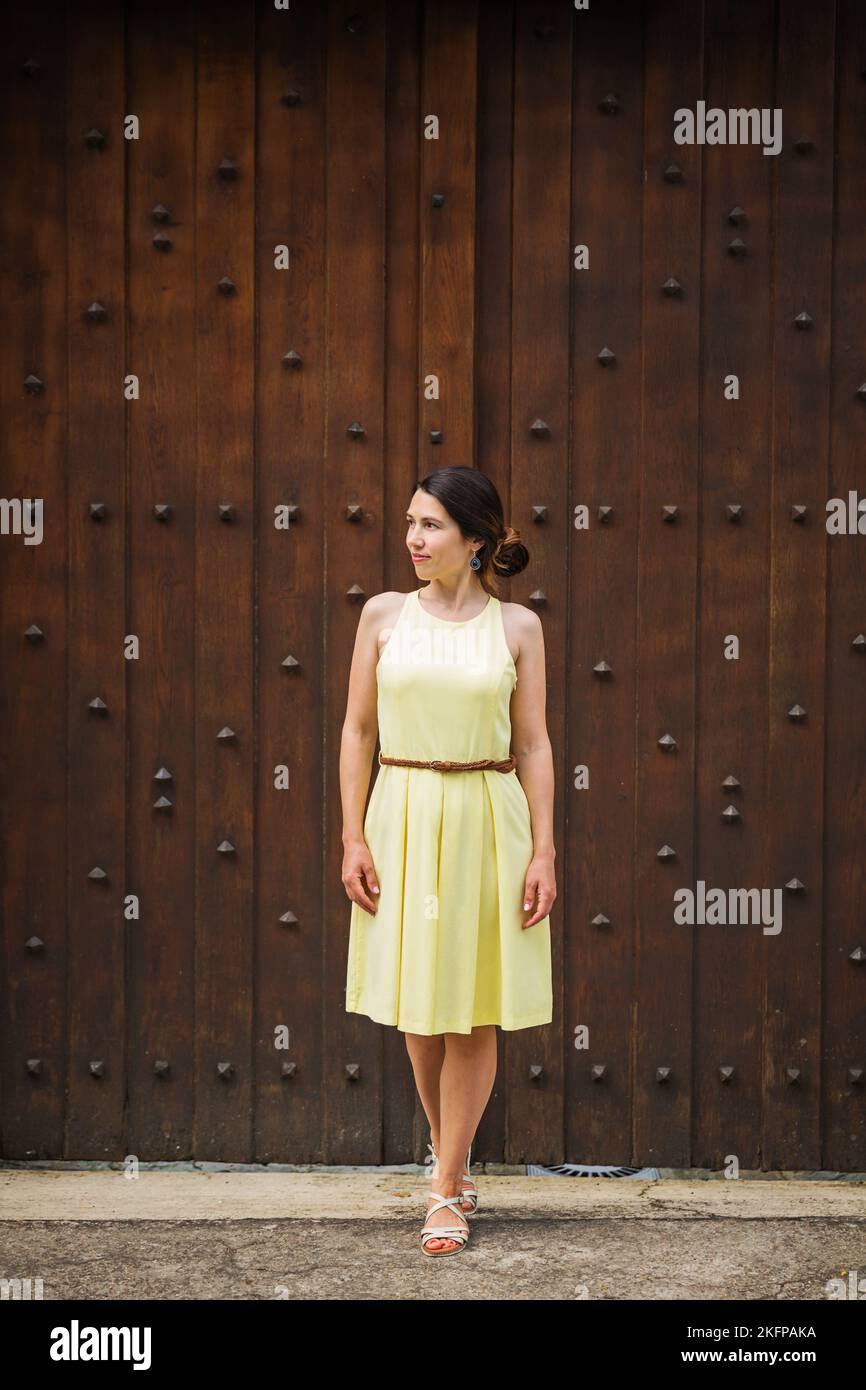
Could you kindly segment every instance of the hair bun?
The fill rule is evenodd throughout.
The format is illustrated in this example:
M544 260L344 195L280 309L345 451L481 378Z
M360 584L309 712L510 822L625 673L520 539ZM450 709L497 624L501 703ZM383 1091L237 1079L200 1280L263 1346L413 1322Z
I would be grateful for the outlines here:
M494 554L498 555L504 546L513 544L516 541L520 540L520 533L509 526L502 534L497 542L495 549Z
M497 541L492 557L492 562L496 572L507 578L520 572L527 567L529 560L528 551L517 530L508 526Z

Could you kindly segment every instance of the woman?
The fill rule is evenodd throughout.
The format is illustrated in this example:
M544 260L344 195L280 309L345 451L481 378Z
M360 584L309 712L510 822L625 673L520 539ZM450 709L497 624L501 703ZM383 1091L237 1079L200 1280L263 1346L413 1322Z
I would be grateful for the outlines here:
M381 593L364 603L355 640L340 758L344 850L342 881L352 902L345 1008L404 1031L420 1098L431 1127L434 1184L420 1245L425 1254L446 1255L463 1250L478 1196L469 1174L472 1140L494 1084L497 1056L496 1025L509 1031L552 1022L552 990L549 910L556 896L552 828L554 782L552 752L546 728L543 633L538 616L517 603L500 603L495 578L520 573L530 558L517 533L504 527L501 501L493 482L474 468L456 467L435 471L418 484L407 513L406 544L424 590ZM380 770L363 817L378 727Z

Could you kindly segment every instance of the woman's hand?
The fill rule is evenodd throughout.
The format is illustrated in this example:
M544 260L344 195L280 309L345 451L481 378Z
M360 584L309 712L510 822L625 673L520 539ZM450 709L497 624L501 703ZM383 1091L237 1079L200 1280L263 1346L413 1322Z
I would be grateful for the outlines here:
M535 855L528 868L525 881L525 889L523 897L523 908L527 911L534 907L533 915L521 925L526 929L544 918L548 913L557 896L556 889L553 855Z
M376 907L372 894L379 894L379 887L369 849L365 841L361 839L344 845L344 854L342 868L342 882L349 898L360 906L371 915L375 915Z

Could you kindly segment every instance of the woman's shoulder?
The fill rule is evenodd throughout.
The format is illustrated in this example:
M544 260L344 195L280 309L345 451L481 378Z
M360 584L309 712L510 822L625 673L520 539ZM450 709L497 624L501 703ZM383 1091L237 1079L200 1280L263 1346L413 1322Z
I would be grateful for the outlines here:
M374 620L387 620L398 615L409 594L404 592L394 591L383 591L383 592L369 597L363 606L362 612Z
M542 631L541 622L537 613L521 604L513 602L500 602L505 635L513 660L518 661L521 655L532 651L539 641Z
M541 631L541 621L539 616L534 610L530 609L519 603L501 601L501 606L504 622L513 628L516 636L523 634L528 637Z

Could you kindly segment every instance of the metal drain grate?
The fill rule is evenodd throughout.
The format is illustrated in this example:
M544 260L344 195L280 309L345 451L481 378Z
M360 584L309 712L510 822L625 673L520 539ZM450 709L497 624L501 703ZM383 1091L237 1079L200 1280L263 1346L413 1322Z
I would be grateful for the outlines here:
M548 1167L541 1165L527 1164L527 1176L550 1177L594 1177L619 1178L660 1179L659 1169L652 1167L637 1168L612 1165L592 1165L570 1164L555 1165Z

